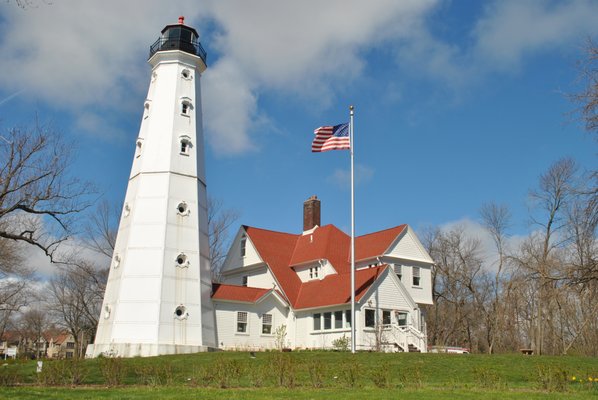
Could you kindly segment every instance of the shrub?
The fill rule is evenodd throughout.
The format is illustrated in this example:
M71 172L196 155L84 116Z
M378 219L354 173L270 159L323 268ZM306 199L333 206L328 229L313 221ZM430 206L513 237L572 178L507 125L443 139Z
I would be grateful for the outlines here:
M505 385L501 376L495 371L489 368L485 367L477 367L473 369L473 375L476 381L478 386L482 388L493 389L498 389L504 387Z
M340 373L338 374L340 382L349 387L353 388L358 387L359 383L358 380L360 372L360 366L358 362L353 358L348 362L344 363L341 367Z
M38 383L44 385L79 385L83 382L87 374L87 367L82 359L73 359L71 360L49 361L45 361L42 368L42 372L37 375Z
M276 382L279 386L283 386L289 388L294 387L296 382L296 370L295 365L290 355L284 354L276 354L273 358L273 368L276 375Z
M563 392L567 390L568 379L568 375L567 371L560 367L554 366L538 365L535 376L539 389L550 391Z
M100 369L106 385L110 386L114 386L121 385L126 375L126 366L121 358L101 357L99 360Z
M307 364L308 373L312 387L317 388L321 388L324 386L325 366L320 362L316 360L313 360Z
M391 387L392 381L391 369L389 363L384 363L371 371L370 377L375 385L380 388L387 388Z
M163 363L159 365L144 365L138 366L135 370L139 383L144 385L153 386L168 385L173 383L173 374L172 365L169 363Z
M14 368L9 366L5 364L5 365L0 367L0 386L13 386L21 383L21 378Z
M350 342L351 344L350 338L343 334L343 336L332 341L332 344L335 350L340 351L347 351L349 350Z

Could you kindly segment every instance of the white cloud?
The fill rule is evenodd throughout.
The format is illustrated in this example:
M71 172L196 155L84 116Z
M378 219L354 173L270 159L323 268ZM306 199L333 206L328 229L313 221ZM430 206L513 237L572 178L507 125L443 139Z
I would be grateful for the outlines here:
M524 59L542 50L551 49L582 43L585 36L598 33L598 25L596 17L598 13L598 2L591 0L542 1L534 0L508 0L506 1L497 1L488 6L484 16L478 21L473 33L476 39L476 45L474 50L477 62L482 63L488 68L505 69L517 68Z
M363 184L369 181L373 178L374 174L374 170L370 167L360 164L356 164L354 167L354 179L355 185ZM328 181L338 185L338 186L346 188L350 188L350 183L351 179L350 170L344 169L336 169L328 179Z
M441 1L435 0L320 1L278 2L267 0L204 1L178 4L159 0L141 1L68 2L57 0L51 4L40 3L37 7L21 9L12 4L3 7L4 15L0 27L0 89L6 96L23 90L18 99L29 97L77 115L85 107L95 109L77 118L76 126L101 136L109 131L96 128L100 112L140 110L142 105L132 103L146 91L149 73L145 63L148 47L164 25L175 22L181 13L201 32L203 27L215 28L208 37L201 35L219 53L202 78L204 94L204 121L207 139L216 152L234 154L259 149L255 137L269 117L259 105L260 95L274 90L281 99L290 94L313 109L330 107L334 93L367 73L367 55L378 50L394 55L397 63L408 74L397 74L396 82L388 81L389 87L401 87L397 83L413 74L435 79L455 88L469 85L489 73L517 68L530 54L557 46L569 46L583 35L598 32L595 17L598 13L598 3L591 0L571 0L556 2L525 0L494 1L487 6L468 37L454 44L433 35L430 26ZM320 96L326 91L332 96Z

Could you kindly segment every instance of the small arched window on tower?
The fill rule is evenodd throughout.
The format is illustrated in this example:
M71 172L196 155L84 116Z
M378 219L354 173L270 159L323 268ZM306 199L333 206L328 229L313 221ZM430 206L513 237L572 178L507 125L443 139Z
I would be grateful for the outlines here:
M143 139L144 138L138 138L136 142L136 146L135 155L136 158L140 157L142 153Z
M175 261L175 265L178 267L184 268L185 267L189 267L190 263L187 256L183 253L178 254Z
M181 77L186 80L192 80L192 76L190 70L185 68L186 69L183 69L181 73Z
M180 143L180 154L182 155L189 156L190 154L190 150L193 146L190 137L186 135L182 135L179 137Z
M189 315L187 311L185 306L181 304L175 308L174 315L175 318L179 320L183 320L188 318Z
M147 119L149 117L150 109L151 100L147 99L144 104L144 108L143 119Z
M182 201L177 206L177 214L181 215L182 216L188 216L190 212L189 208L186 202Z
M186 116L190 116L193 107L191 99L187 97L183 97L182 99L181 97L181 115Z

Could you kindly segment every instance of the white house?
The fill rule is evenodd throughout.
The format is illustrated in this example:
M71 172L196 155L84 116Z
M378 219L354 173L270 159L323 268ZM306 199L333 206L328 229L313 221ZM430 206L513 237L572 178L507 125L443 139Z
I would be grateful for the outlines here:
M219 347L223 349L264 349L276 347L276 328L286 325L285 348L332 348L335 340L344 336L349 338L351 330L350 277L350 237L332 225L320 226L320 202L314 195L304 203L304 232L300 234L278 232L246 226L240 228L234 240L222 269L222 283L214 284L212 298L216 315L216 332ZM392 228L357 237L355 241L356 286L356 346L357 350L378 349L389 351L427 351L426 327L420 305L432 303L431 269L434 263L409 225L400 225Z

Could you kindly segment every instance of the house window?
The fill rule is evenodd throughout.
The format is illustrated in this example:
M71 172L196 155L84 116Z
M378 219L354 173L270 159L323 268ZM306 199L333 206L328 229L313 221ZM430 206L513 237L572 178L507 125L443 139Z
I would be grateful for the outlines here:
M65 355L67 359L73 358L73 352L66 352Z
M402 265L398 264L394 264L394 269L395 273L399 280L401 280L402 276Z
M314 278L318 278L319 267L315 267L314 270Z
M237 312L237 333L246 333L247 331L247 327L248 313L246 312Z
M272 314L263 314L262 317L262 334L271 334L272 332Z
M67 342L66 344L66 348L69 349L74 349L75 347L75 343L73 342Z
M313 269L311 266L309 269L309 278L312 279L313 277Z
M240 246L240 255L241 257L245 257L246 253L246 238L244 235L241 239Z
M413 267L413 285L416 286L420 286L420 268L418 267Z
M332 314L331 312L327 312L323 314L324 318L324 329L327 330L332 328Z
M321 314L319 313L315 313L317 314L313 314L313 323L314 321L313 327L314 331L319 331L321 328Z
M350 328L351 326L351 310L346 310L345 313L345 326L346 328Z
M365 309L365 326L368 327L375 327L375 310L371 309Z
M341 311L338 311L334 312L334 328L337 329L342 329L343 325L343 312Z
M407 326L407 319L408 313L406 312L398 312L397 315L397 321L399 326Z
M391 323L391 312L388 310L383 310L382 313L382 324L385 325L390 325Z
M248 285L248 276L243 276L242 279L242 286L243 286L247 287Z

